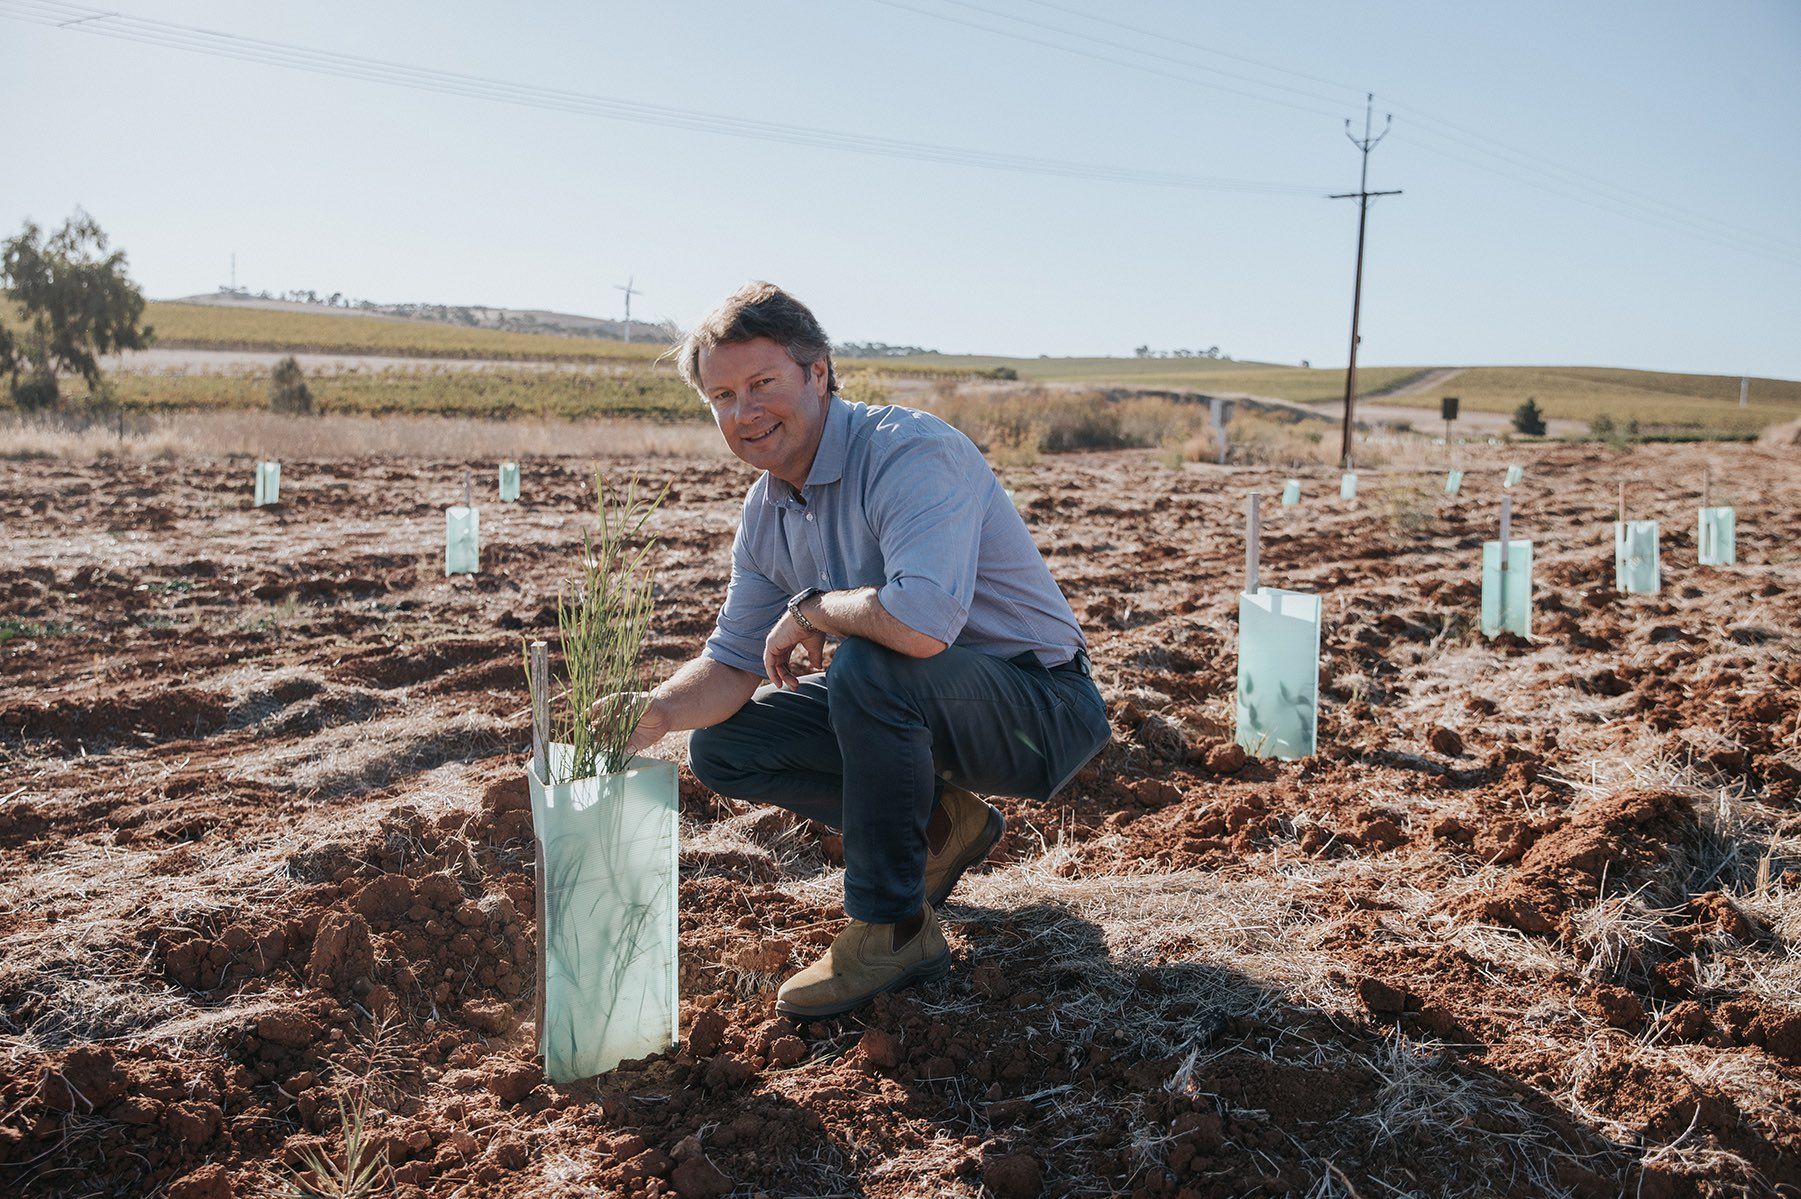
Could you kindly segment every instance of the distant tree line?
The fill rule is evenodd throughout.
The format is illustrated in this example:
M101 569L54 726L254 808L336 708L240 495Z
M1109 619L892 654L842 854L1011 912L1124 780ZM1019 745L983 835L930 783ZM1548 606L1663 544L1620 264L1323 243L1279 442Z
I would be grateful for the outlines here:
M880 342L847 342L834 345L833 351L836 355L849 358L898 358L937 353L938 351L910 345L892 345Z
M1201 358L1230 361L1232 357L1228 354L1222 354L1218 346L1211 346L1203 350L1180 348L1165 350L1152 349L1149 345L1140 345L1134 349L1134 358Z

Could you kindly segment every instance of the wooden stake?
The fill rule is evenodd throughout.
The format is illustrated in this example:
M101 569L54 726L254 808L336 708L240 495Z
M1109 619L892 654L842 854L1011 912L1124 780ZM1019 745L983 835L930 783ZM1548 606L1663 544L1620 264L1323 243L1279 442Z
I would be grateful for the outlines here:
M534 768L541 782L548 786L547 767L547 746L549 738L549 692L547 642L540 640L529 643L529 682L532 713L533 755Z
M1499 539L1500 547L1500 570L1504 572L1508 569L1511 516L1511 496L1503 495L1501 502L1500 527Z
M1625 485L1622 480L1618 485L1618 519L1621 524L1626 523Z
M1246 565L1245 595L1257 594L1260 559L1260 492L1251 492L1248 498L1245 559Z
M464 506L467 508L472 508L472 472L466 468L464 481L465 487L465 501Z
M1711 506L1711 465L1705 468L1702 502L1702 507L1706 508Z

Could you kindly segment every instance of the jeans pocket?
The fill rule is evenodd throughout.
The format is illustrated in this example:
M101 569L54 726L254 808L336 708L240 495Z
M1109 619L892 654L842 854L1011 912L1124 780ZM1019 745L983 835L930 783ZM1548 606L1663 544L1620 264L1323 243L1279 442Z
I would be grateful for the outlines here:
M1057 741L1062 751L1056 766L1057 778L1043 799L1048 800L1061 791L1078 772L1103 750L1110 739L1112 730L1106 714L1105 703L1091 679L1075 675L1081 684L1078 688L1065 683L1053 686L1053 695L1063 718Z

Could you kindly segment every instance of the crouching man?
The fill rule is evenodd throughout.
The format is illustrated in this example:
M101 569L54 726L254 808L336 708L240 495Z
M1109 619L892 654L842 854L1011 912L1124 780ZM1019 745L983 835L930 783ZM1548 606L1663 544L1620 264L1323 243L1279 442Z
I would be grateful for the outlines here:
M745 497L725 600L705 649L653 692L633 740L634 753L675 731L692 729L689 762L697 779L724 796L775 805L843 831L847 926L821 959L785 981L777 1010L803 1020L850 1011L880 993L946 974L951 958L934 910L1003 836L1003 815L975 793L1049 799L1104 745L1110 732L1102 700L1091 679L1083 635L1022 520L973 442L935 416L897 406L871 407L838 397L829 341L808 307L775 286L757 282L729 297L678 349L681 376L704 397L732 453L763 472ZM823 646L838 642L828 669Z

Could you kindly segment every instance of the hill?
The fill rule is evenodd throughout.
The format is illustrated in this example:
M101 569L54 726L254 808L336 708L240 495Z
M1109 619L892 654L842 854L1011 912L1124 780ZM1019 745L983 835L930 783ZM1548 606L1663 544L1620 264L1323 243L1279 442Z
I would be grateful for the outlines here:
M226 304L165 301L147 304L146 319L156 330L158 347L182 349L365 354L401 357L569 362L653 359L667 349L668 340L609 340L560 332L492 328L283 301Z
M1550 418L1587 425L1601 417L1647 436L1747 436L1801 417L1801 381L1752 378L1747 405L1740 407L1738 377L1575 366L1371 366L1359 370L1360 398L1419 413L1420 428L1433 427L1441 395L1458 395L1466 411L1507 415L1530 397ZM668 363L655 363L670 341L621 341L542 330L531 332L279 301L221 303L154 302L147 313L162 348L336 354L448 360L590 364L673 375ZM1213 395L1266 397L1335 410L1343 389L1343 370L1202 358L1010 357L925 353L896 357L840 360L844 373L967 380L1016 378L1025 384Z
M326 302L290 300L223 290L214 293L181 298L176 303L330 316L370 316L401 320L448 324L466 328L531 333L543 333L624 341L626 333L624 321L537 309L525 310L494 306L415 303L375 303L364 301L336 305ZM681 337L681 330L671 322L632 321L632 341L671 343Z

